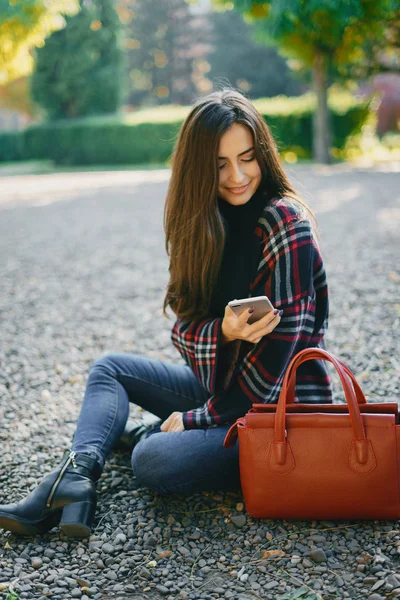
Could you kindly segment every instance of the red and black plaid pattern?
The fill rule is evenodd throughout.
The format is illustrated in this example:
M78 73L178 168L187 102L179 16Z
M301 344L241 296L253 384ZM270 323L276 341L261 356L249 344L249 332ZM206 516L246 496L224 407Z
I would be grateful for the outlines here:
M171 337L173 343L192 370L202 385L212 395L215 391L217 360L217 354L220 341L222 318L215 318L194 322L184 323L179 318L175 323L172 330Z
M279 324L272 333L262 338L258 344L240 343L239 358L228 385L221 391L217 376L218 354L220 350L221 318L210 319L183 324L178 318L173 328L171 339L201 383L209 392L211 396L203 406L183 413L184 429L199 428L231 422L244 415L254 402L276 403L278 399L286 369L293 356L303 349L309 347L325 347L323 337L328 325L329 306L327 281L322 258L309 221L301 218L294 204L287 199L273 199L262 211L255 232L260 241L260 260L255 278L250 286L249 297L267 295L275 307L284 311ZM296 385L296 401L311 403L328 403L332 401L331 381L324 361L313 360L305 363L299 367Z

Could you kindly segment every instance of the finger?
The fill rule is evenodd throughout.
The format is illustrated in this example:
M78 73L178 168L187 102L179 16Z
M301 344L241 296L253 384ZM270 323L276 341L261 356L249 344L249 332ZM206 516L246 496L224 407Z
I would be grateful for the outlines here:
M272 321L279 312L275 314L275 311L269 311L268 313L261 318L255 321L254 323L248 324L249 328L249 332L252 336L254 334L256 335L267 325Z
M280 315L276 315L276 317L265 327L251 334L251 337L247 337L249 338L247 339L253 343L257 343L265 336L271 333L279 324L281 320L281 316Z
M181 422L181 413L177 411L170 415L171 422L170 424L169 431L178 431L180 430Z
M171 421L171 416L169 416L161 425L160 427L161 431L168 431Z
M281 319L280 315L277 315L268 325L259 332L255 334L259 336L259 335L264 336L269 334L272 333L279 324L281 320Z
M233 317L238 318L238 316L234 310L228 305L226 305L225 310L224 317L228 319L232 319Z
M256 335L261 332L266 330L267 328L271 326L274 328L280 320L283 313L283 311L278 311L278 313L274 315L274 311L271 311L261 319L250 325L251 329L250 333Z
M228 313L235 314L235 313L229 305L226 305L225 308L225 313Z
M275 309L270 311L260 319L256 322L258 326L262 326L263 327L269 323L280 313L279 309Z
M254 307L250 307L248 310L246 307L246 309L242 311L238 318L239 322L239 325L243 325L247 323L248 320L251 316L254 311Z

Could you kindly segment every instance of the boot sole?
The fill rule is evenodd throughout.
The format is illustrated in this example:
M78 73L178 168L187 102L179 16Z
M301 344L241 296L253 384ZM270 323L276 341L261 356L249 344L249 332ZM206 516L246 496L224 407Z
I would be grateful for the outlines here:
M14 517L0 513L0 528L22 535L34 535L46 533L59 523L61 516L61 510L59 510L41 520L37 521L31 521L21 518Z
M85 538L90 536L91 532L91 528L82 524L67 524L67 523L60 526L61 530L69 537Z

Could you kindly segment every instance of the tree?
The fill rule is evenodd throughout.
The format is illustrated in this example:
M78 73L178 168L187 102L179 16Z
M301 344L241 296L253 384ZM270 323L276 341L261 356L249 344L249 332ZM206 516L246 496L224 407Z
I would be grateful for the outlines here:
M36 45L42 45L44 40L52 31L65 25L62 14L75 14L79 8L78 0L57 0L57 2L46 2L46 0L18 0L0 3L0 85L4 85L13 80L30 73L33 67L33 59L29 51Z
M207 17L191 15L188 3L184 0L122 0L119 9L121 19L126 23L126 41L129 87L128 103L137 106L143 106L169 104L189 104L197 94L210 91L211 85L205 75L209 66L205 60L207 53L211 51L210 38L211 26Z
M383 38L388 24L393 20L398 10L398 0L331 0L323 2L317 0L229 0L231 4L255 25L257 38L261 41L275 43L283 54L297 59L312 71L312 83L317 99L317 108L314 115L314 130L313 137L314 157L318 162L328 163L331 159L329 149L331 144L332 134L327 101L328 73L330 68L337 69L342 65L354 65L363 60L366 40ZM226 0L213 0L218 5L224 5Z
M371 35L366 35L360 53L360 59L354 65L354 62L338 63L338 76L344 79L354 78L357 79L366 79L383 73L400 71L400 8L388 17L383 28L381 36Z
M212 41L214 48L207 58L210 65L208 76L213 82L226 80L232 85L248 94L253 98L268 97L279 95L290 95L294 96L304 92L306 87L299 79L296 80L283 57L279 55L275 47L266 47L265 43L257 43L253 36L253 26L245 22L236 10L208 13L213 26Z
M31 80L31 92L33 99L45 109L50 119L69 118L98 114L113 113L120 107L123 99L123 73L124 65L121 34L121 25L113 5L113 0L80 0L81 9L75 16L67 17L64 29L54 32L46 41L43 47L37 49L35 67Z

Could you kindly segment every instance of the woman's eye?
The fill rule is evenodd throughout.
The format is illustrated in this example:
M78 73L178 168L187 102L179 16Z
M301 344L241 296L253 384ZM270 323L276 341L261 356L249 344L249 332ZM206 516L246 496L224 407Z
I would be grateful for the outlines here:
M255 156L254 156L249 159L242 159L244 163L245 162L250 162L254 160L255 158ZM224 164L220 166L219 167L220 170L226 166L226 164Z

